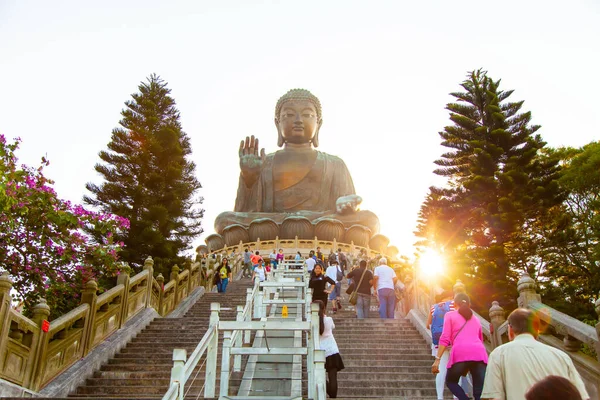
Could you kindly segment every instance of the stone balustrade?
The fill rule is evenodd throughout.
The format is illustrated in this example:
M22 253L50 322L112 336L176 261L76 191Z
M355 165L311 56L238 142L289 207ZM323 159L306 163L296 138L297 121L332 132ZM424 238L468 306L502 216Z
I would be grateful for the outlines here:
M586 385L590 398L599 398L600 390L600 343L598 338L600 333L600 322L593 327L548 306L543 303L541 297L536 291L535 281L526 273L521 276L517 286L519 292L518 307L528 308L536 311L542 323L543 329L538 339L542 342L565 351L569 354ZM422 282L415 284L409 282L404 303L404 311L424 337L431 342L431 332L425 329L425 325L429 311L434 302L433 291ZM475 312L476 317L480 320L486 348L490 352L495 348L508 341L508 324L505 311L497 301L493 301L489 310L490 322ZM597 353L595 358L581 352L582 344L586 344ZM453 287L454 293L467 292L464 284L459 279ZM596 311L600 316L600 299L596 303Z
M393 246L387 246L388 242L381 241L382 244L379 250L357 245L353 242L347 243L339 242L335 240L332 241L320 240L316 237L313 239L300 239L297 235L294 239L280 239L277 237L272 240L260 240L259 237L256 241L246 242L240 241L238 245L224 247L212 252L209 247L204 245L198 246L197 251L202 256L218 255L235 253L238 258L243 254L245 248L260 252L262 256L268 256L272 250L284 249L286 257L293 256L299 251L304 258L312 250L316 251L317 247L320 247L323 254L327 255L331 252L336 252L339 248L348 256L355 259L362 252L367 258L371 259L383 256L388 257L389 262L393 262L395 258L399 253L398 249Z
M212 290L212 277L218 265L218 260L212 263L194 263L181 271L178 266L173 266L168 283L161 274L155 278L153 274L153 260L149 257L145 262L143 271L132 277L126 274L119 275L116 286L100 295L96 294L98 287L95 281L88 281L82 291L80 306L52 321L47 332L42 332L42 324L51 313L44 299L34 307L31 320L13 309L11 293L12 283L7 273L0 276L0 378L32 391L38 391L73 364L87 354L142 310L149 307L153 308L162 316L169 314L196 288L203 287L207 290ZM232 265L234 274L238 272L241 262L238 258Z

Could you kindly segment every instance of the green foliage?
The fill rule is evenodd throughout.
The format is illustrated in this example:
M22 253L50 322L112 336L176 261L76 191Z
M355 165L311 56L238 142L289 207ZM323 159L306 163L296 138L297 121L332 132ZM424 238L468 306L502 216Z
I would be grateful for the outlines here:
M0 134L0 206L2 210L0 217L0 272L9 271L17 299L23 301L25 313L29 314L33 306L44 296L51 309L51 318L61 315L78 305L82 285L90 279L98 279L100 290L107 288L104 284L123 270L123 265L119 263L117 254L123 244L113 239L128 228L128 220L113 215L90 212L82 207L60 199L51 186L53 182L44 176L43 170L49 161L43 158L40 166L36 169L24 165L18 167L16 153L20 139L8 144L4 136ZM95 241L83 233L83 228L96 229L99 233Z
M441 248L448 259L450 279L461 278L470 289L474 304L479 311L486 312L493 300L498 300L508 310L514 306L516 295L516 283L519 273L528 270L537 263L537 249L528 239L529 227L546 214L548 209L560 201L557 160L544 155L545 144L536 132L541 127L530 124L531 116L530 112L521 112L522 102L507 102L513 91L500 90L500 81L493 81L484 70L472 71L461 85L464 91L452 93L458 102L447 105L453 125L447 126L440 134L443 146L449 150L435 163L440 167L433 172L448 179L446 188L432 188L421 208L416 234L424 239L420 245Z
M87 183L86 187L92 194L84 197L84 202L105 211L128 218L131 224L130 232L119 237L125 244L121 257L137 269L141 269L141 263L149 256L153 256L156 272L168 277L172 265L183 262L182 251L190 248L191 241L202 232L201 221L204 212L199 207L203 200L195 195L202 186L194 176L195 164L188 159L191 154L190 142L179 121L180 116L166 83L156 75L152 75L138 86L139 92L132 95L132 100L126 102L121 114L120 127L113 130L108 149L99 153L101 162L94 167L104 180L102 184Z
M597 299L600 288L600 142L593 142L579 149L564 148L553 150L549 156L559 160L563 167L558 181L567 194L563 203L553 208L549 218L545 221L540 236L543 241L543 256L544 264L538 275L544 302L566 313L582 320L596 318L593 302Z

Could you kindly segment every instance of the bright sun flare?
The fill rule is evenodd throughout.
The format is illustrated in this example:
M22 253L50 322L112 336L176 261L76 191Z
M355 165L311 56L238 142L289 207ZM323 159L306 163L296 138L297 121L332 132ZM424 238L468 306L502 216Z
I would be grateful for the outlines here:
M429 276L432 276L440 273L443 271L445 263L443 258L440 253L434 250L428 249L420 256L419 260L420 268L423 273Z

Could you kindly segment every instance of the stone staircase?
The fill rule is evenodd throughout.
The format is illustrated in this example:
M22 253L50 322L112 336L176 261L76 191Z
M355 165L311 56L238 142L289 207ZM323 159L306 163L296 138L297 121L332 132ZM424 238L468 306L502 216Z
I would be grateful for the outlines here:
M178 348L185 348L189 357L209 327L210 303L217 302L221 304L220 319L225 320L235 320L237 306L246 304L246 288L252 288L249 278L230 283L226 293L207 293L181 318L160 318L153 321L117 354L104 365L85 384L69 395L69 399L152 399L161 398L169 388L173 349ZM190 385L186 385L186 398L203 398L205 368L202 360L190 379L198 372L197 379ZM240 377L231 376L232 393L240 381ZM220 350L216 369L220 373L221 355ZM219 374L217 374L217 393L219 382ZM219 348L221 348L222 338L221 333Z
M334 334L346 368L338 374L338 399L369 399L378 398L402 400L436 400L435 379L431 371L433 360L430 348L422 337L409 321L402 318L394 320L383 320L379 318L375 298L371 303L370 318L360 320L355 317L354 307L349 305L344 294L343 305L348 305L335 314L329 314L334 318L335 327ZM451 393L446 389L445 398L452 399Z
M434 377L429 370L433 361L429 347L414 327L405 319L381 320L378 315L374 298L369 319L357 320L353 307L348 305L345 293L343 303L346 307L332 315L336 326L334 334L346 367L338 376L338 398L355 400L380 398L387 399L436 400ZM206 293L183 318L165 318L155 319L124 348L97 371L85 384L69 395L69 399L152 399L161 398L169 387L173 348L185 348L189 356L208 329L211 302L221 303L220 319L235 320L237 306L246 303L246 288L251 287L250 279L230 283L226 294ZM192 375L191 379L198 373L197 378L190 384L186 384L186 399L203 398L205 368L202 361ZM236 394L243 374L233 374L230 379L230 394ZM218 394L221 359L220 342L217 366L217 389ZM306 367L303 361L303 397L306 397ZM264 379L283 379L266 372ZM446 389L445 398L453 399ZM244 356L242 367L247 362Z

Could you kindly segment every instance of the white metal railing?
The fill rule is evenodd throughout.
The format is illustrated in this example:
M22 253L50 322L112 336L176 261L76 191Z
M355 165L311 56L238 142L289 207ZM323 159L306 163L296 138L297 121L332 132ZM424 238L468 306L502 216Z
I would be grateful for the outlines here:
M301 270L290 268L299 264L290 262L280 264L283 268L279 268L264 282L256 282L252 289L247 289L246 304L237 308L236 321L221 321L219 317L220 305L216 303L211 303L211 316L208 330L187 361L185 349L175 349L173 353L174 363L171 374L171 384L163 399L182 400L187 393L185 388L193 372L204 355L206 365L203 397L215 397L219 330L223 332L223 338L219 397L233 399L237 397L228 395L229 387L230 373L242 371L242 355L294 355L307 357L308 383L308 398L322 400L326 399L325 381L325 355L319 344L319 330L318 305L311 303L313 291L308 288L308 275L303 264ZM250 342L251 331L271 331L300 331L306 338L306 347L281 347L277 348L243 347ZM305 321L295 320L268 320L266 310L267 306L271 306L271 315L274 315L273 308L285 304L304 306L305 313L299 315ZM279 290L282 294L284 289L298 290L296 298L279 298ZM231 357L233 357L233 365L231 369ZM195 380L198 372L191 381Z

